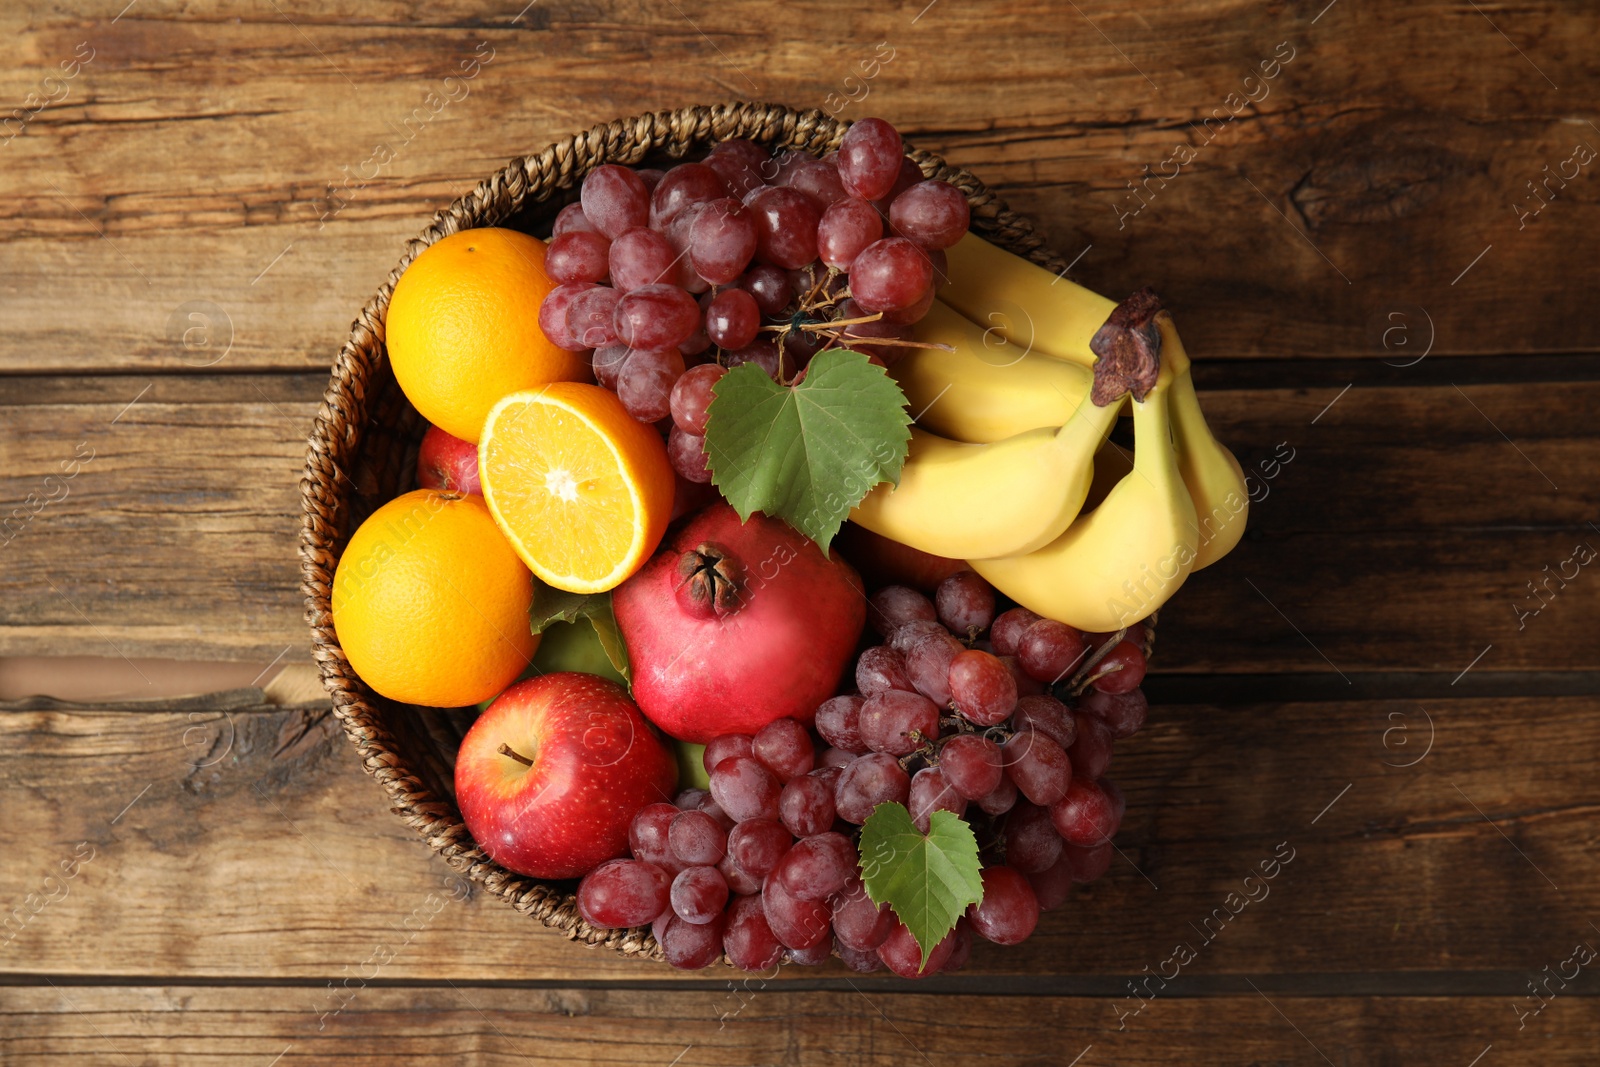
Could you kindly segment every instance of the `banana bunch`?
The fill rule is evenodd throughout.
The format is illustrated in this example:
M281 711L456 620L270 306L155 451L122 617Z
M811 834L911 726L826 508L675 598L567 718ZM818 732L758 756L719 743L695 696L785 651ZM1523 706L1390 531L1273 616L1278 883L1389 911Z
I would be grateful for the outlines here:
M942 346L914 349L893 368L918 423L898 486L880 485L859 504L850 518L874 532L933 554L969 560L975 570L1008 596L1038 613L1090 632L1111 632L1155 612L1192 572L1218 560L1236 545L1246 526L1248 497L1240 464L1210 433L1195 395L1189 361L1169 315L1159 312L1150 325L1159 336L1159 374L1141 401L1127 394L1102 407L1091 400L1097 358L1090 343L1119 305L969 234L948 252L950 282L916 330L917 340ZM1096 461L1119 414L1131 408L1135 445L1132 466L1087 513L1080 514L1096 477Z

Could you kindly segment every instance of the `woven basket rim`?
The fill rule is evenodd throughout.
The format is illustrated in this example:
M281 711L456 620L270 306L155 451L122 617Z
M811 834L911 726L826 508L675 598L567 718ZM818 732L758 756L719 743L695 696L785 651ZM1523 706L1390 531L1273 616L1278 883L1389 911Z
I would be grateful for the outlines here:
M607 931L588 926L577 912L575 895L557 886L507 871L486 857L469 835L452 798L437 795L413 772L385 721L386 714L346 660L333 629L330 596L359 456L366 436L370 399L390 373L384 342L384 318L396 281L423 248L462 229L498 225L525 208L576 186L589 171L605 163L632 164L655 152L680 157L694 148L735 137L747 137L772 149L798 149L817 156L835 148L849 124L816 109L796 110L779 104L736 102L649 112L604 123L552 143L534 155L516 158L446 207L414 238L373 298L362 308L337 356L310 435L301 483L302 521L299 550L306 620L312 631L312 651L335 713L368 773L378 780L399 815L456 871L574 941L605 946L627 956L664 958L648 927ZM941 156L907 145L907 153L929 177L952 182L968 196L974 232L1059 274L1067 263L1047 248L1031 221L1017 214L970 172L950 166Z

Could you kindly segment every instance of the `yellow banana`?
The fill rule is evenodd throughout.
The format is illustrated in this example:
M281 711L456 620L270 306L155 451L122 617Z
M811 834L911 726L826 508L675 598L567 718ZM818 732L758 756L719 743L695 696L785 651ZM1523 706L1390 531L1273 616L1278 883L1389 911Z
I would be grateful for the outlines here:
M1030 352L979 326L938 300L914 329L917 341L947 345L954 349L911 348L890 371L900 385L919 424L926 430L960 442L995 442L1032 429L1064 426L1088 394L1094 380L1090 367Z
M1171 365L1175 376L1169 403L1178 468L1194 502L1197 519L1197 554L1192 570L1200 570L1228 554L1242 537L1247 523L1249 497L1243 471L1233 454L1212 436L1195 394L1189 360L1169 315L1160 314L1155 321L1162 336L1161 359Z
M1060 537L1038 551L1004 558L970 559L973 568L1000 591L1039 614L1091 632L1110 632L1148 616L1170 597L1188 576L1197 555L1196 510L1182 479L1172 447L1172 431L1168 407L1175 375L1171 361L1163 361L1158 380L1143 402L1133 402L1135 454L1133 471L1118 482L1099 506L1073 523Z
M947 251L949 284L939 290L939 298L982 328L994 330L1017 347L1092 367L1095 357L1088 343L1118 304L1007 251L970 232Z
M1115 421L1120 404L1098 407L1085 395L1073 415L1058 429L1040 428L987 444L961 443L915 428L898 486L880 485L858 504L850 516L853 521L885 537L936 555L954 558L1028 553L1054 541L1076 519L1093 477L1093 457Z

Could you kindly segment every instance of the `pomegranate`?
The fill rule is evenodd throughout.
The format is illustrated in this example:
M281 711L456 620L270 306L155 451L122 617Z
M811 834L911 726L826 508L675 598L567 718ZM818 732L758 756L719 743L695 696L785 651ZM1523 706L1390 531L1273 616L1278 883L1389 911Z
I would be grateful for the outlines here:
M702 744L724 734L752 734L773 720L788 717L811 723L817 705L833 695L863 630L866 604L859 576L840 556L826 557L816 544L781 521L757 514L744 524L730 505L718 502L695 514L642 569L613 592L614 611L631 659L634 698L644 715L677 739Z

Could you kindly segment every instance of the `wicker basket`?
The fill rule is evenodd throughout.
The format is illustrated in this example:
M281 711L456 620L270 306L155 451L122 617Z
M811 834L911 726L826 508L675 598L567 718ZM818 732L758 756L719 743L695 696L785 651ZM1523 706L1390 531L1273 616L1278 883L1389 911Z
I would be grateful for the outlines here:
M310 435L302 489L302 586L316 659L334 709L369 773L380 782L398 813L455 870L570 938L632 956L662 958L648 928L614 931L591 928L578 914L573 883L548 883L515 874L492 862L473 842L453 799L453 767L456 749L472 717L471 710L423 709L379 698L362 683L344 656L332 624L330 597L335 568L349 535L374 509L413 486L417 447L426 424L400 392L386 358L384 321L393 286L413 259L428 245L460 230L483 226L505 226L546 235L556 210L575 199L583 177L598 165L684 157L723 139L746 137L773 149L796 149L819 155L835 148L848 125L815 110L798 111L772 104L741 103L687 108L615 120L551 145L531 157L515 159L444 210L413 240L378 292L360 313L332 369L331 379ZM1058 272L1066 263L1045 248L1030 222L1014 213L977 178L927 151L907 149L926 175L951 182L968 195L974 232Z

